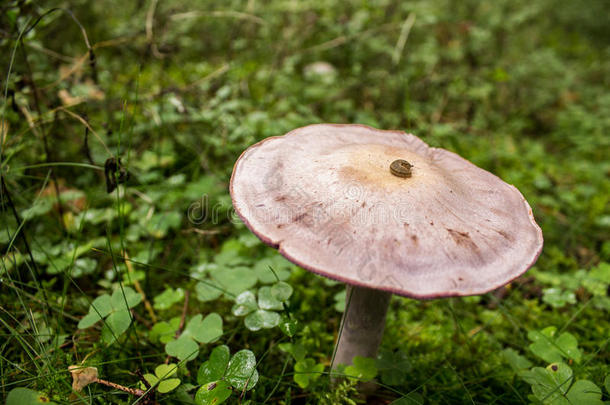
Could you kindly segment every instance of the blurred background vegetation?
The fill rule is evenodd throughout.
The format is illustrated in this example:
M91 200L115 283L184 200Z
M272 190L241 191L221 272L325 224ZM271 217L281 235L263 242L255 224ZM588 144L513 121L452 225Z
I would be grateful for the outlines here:
M151 330L156 323L182 316L184 296L193 293L187 314L218 312L226 323L222 343L257 354L259 382L242 400L254 403L348 403L359 400L351 383L329 391L327 377L304 384L293 379L293 358L277 347L279 342L296 342L327 372L342 310L342 288L284 262L232 218L227 186L234 162L248 145L304 125L321 122L354 123L412 132L431 145L451 150L518 187L530 203L545 236L545 248L534 269L506 288L480 297L417 301L394 297L384 340L384 357L377 368L382 386L368 403L388 403L402 397L402 403L570 403L566 396L536 391L535 366L544 367L556 361L533 348L538 331L550 326L575 338L582 356L560 355L573 371L575 380L585 379L602 388L610 367L608 349L610 264L610 24L607 1L523 0L473 1L308 0L188 1L5 1L0 4L0 43L2 86L0 145L2 183L0 297L0 398L16 387L30 387L60 403L70 400L70 364L95 364L102 378L135 388L138 369L148 373L168 356ZM231 310L234 296L243 290L271 282L259 274L270 264L286 273L282 278L295 288L287 309L301 327L291 339L277 327L253 332ZM118 344L99 341L99 328L77 328L93 299L138 280L138 292L154 302L154 308L135 307L129 329ZM180 365L181 388L156 398L162 402L189 401L196 389L198 368L214 346L202 344L198 359ZM212 297L200 280L213 280L230 289L237 280L220 280L215 269L259 268L253 282L221 297ZM134 397L94 384L82 392L89 402L130 404ZM108 194L104 168L112 157L130 179ZM401 373L383 376L388 362L400 365ZM598 401L610 400L610 393L601 388ZM219 220L203 218L213 206Z

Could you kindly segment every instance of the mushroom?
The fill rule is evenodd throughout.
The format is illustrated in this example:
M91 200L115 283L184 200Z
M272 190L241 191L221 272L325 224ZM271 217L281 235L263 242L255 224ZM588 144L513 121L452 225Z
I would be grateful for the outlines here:
M248 148L236 162L231 179L230 190L236 213L253 233L289 260L307 270L347 284L348 302L342 321L342 332L336 346L334 363L349 365L354 356L375 357L382 338L387 309L392 294L421 299L482 294L505 285L525 272L538 259L543 243L542 231L534 220L531 208L518 189L448 150L431 147L415 136L404 132L380 130L360 125L319 124L296 129L283 136L268 138Z

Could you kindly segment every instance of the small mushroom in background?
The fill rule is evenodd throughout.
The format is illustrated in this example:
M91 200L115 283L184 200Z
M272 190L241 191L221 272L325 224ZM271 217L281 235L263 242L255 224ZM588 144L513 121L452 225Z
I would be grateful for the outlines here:
M335 79L337 75L337 71L335 67L331 64L327 62L323 61L318 61L312 63L305 66L303 70L304 75L309 79L315 80L316 79L320 79L325 82L331 82Z
M360 125L319 124L296 129L283 136L268 138L248 148L236 162L231 179L230 191L236 212L251 231L265 243L275 248L290 261L310 271L347 284L347 306L342 319L343 330L335 349L335 364L350 365L354 356L375 357L382 339L386 313L392 294L421 299L482 294L505 285L522 274L535 263L542 249L543 237L526 200L516 188L450 151L430 147L416 136L402 132L379 130Z

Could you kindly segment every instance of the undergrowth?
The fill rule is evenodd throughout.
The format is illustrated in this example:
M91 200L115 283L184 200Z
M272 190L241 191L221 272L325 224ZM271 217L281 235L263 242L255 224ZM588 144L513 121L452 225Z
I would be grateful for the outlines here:
M604 1L494 1L256 1L30 1L7 0L0 5L0 40L3 96L0 113L0 248L0 396L10 403L208 403L339 404L492 403L599 404L610 401L610 361L608 350L610 323L610 160L609 29ZM227 187L234 162L246 147L266 137L318 122L357 123L412 132L432 145L452 150L521 189L546 237L544 250L534 268L510 285L483 296L422 301L393 297L379 359L359 359L346 373L352 377L331 387L329 373L333 347L345 302L343 286L297 268L257 240L234 215ZM378 389L365 400L356 383L374 379Z

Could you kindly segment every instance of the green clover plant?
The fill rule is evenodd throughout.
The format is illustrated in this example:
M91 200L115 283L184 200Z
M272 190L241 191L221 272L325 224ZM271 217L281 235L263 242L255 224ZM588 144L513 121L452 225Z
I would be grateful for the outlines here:
M142 300L142 296L129 287L118 287L111 295L105 294L98 297L91 303L88 314L80 320L78 325L79 329L85 329L90 327L104 318L104 324L102 328L102 341L109 344L114 343L128 328L132 321L132 317L129 310L139 304Z
M201 386L196 393L194 402L198 405L217 405L227 400L233 391L239 392L249 391L257 384L259 376L256 366L256 362L255 355L249 350L240 350L231 357L230 350L226 344L213 349L208 360L200 366L197 376L197 381Z
M300 387L304 389L308 387L310 383L318 379L323 372L325 368L324 364L318 363L313 359L306 357L307 352L304 346L300 343L290 343L286 342L278 345L281 350L291 355L295 361L293 379Z
M200 314L196 315L189 321L179 337L173 338L165 344L165 350L168 355L175 357L182 361L189 361L194 359L198 356L199 350L199 343L210 343L218 340L223 333L223 322L221 317L216 313L210 313L205 318Z
M532 367L533 363L513 349L509 348L502 351L502 355L514 373L531 385L532 393L529 398L534 404L565 405L575 404L598 405L603 405L601 389L594 382L584 379L575 379L572 369L562 359L579 363L582 357L582 353L578 348L578 343L575 337L569 333L565 332L557 336L557 329L552 326L539 331L529 331L528 338L533 342L529 347L532 353L549 364L546 368L540 367Z
M180 379L172 376L176 374L178 368L176 364L160 364L155 369L154 374L144 374L144 377L151 387L156 387L156 391L163 394L170 392L177 388L181 383ZM143 382L140 382L140 389L145 390L147 389Z
M274 311L282 311L293 291L291 286L287 283L281 281L271 286L264 286L258 289L258 300L254 293L250 291L246 291L237 296L232 311L235 316L245 317L244 322L245 326L250 330L255 331L272 328L279 325L282 318L279 313Z

